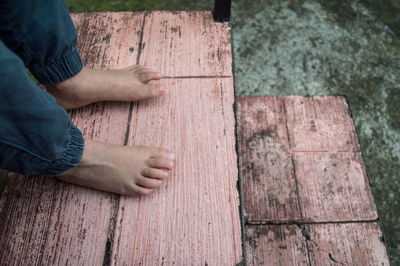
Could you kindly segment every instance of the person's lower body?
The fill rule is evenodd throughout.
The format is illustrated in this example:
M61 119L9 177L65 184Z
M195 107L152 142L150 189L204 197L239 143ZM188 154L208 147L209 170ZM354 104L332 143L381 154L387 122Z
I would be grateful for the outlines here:
M146 147L135 147L131 148L95 142L89 140L85 141L80 131L71 123L68 115L64 109L75 108L97 101L110 100L129 101L161 96L164 92L162 87L148 84L149 81L160 79L160 75L145 67L133 66L120 70L107 71L87 69L83 65L77 47L77 34L64 2L56 0L52 1L37 0L33 1L13 0L0 3L0 139L0 168L25 174L56 175L62 180L95 188L129 195L138 194L147 194L160 185L162 179L166 178L173 165L173 154L163 149ZM38 87L27 74L25 67L47 88L47 92Z

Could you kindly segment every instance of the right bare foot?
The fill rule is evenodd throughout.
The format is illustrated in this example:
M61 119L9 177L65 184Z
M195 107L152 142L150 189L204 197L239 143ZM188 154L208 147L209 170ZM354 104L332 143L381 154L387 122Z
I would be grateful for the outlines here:
M80 107L94 102L103 101L136 101L160 96L164 94L165 90L163 86L159 85L150 84L151 81L156 81L162 78L161 74L153 71L147 67L134 65L124 69L114 70L95 70L84 67L79 73L71 78L58 83L46 86L47 91L53 95L56 99L58 104L66 109L71 109Z
M89 187L100 190L133 196L134 195L146 195L151 193L155 188L159 187L164 179L167 178L174 165L174 154L162 148L142 147L129 147L98 142L89 140L85 140L85 146L82 160L79 165L57 176L58 179L68 182Z

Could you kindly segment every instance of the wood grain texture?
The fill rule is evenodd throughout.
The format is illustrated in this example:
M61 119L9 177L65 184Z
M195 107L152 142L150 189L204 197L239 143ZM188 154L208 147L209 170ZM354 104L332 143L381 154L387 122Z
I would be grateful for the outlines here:
M294 154L294 158L296 170L296 176L298 184L299 199L304 221L322 222L345 221L374 220L378 218L375 203L366 173L365 166L360 153L347 152L335 153L306 153L300 152Z
M110 193L101 192L65 183L50 177L26 177L12 173L0 198L0 265L102 265L107 239L111 233L110 222L117 211L115 197ZM137 54L130 47L137 51L139 35L143 13L91 13L71 15L79 32L79 48L86 66L102 69L125 67L135 63ZM129 103L98 103L70 112L72 121L78 126L87 138L123 145L128 117Z
M376 223L371 223L325 224L308 225L304 227L310 237L308 243L311 265L390 265L385 246L382 240L382 234Z
M177 155L175 168L168 179L159 190L148 197L137 198L121 197L116 233L112 256L112 265L233 265L241 261L241 238L238 205L236 154L234 145L233 86L232 78L227 79L175 79L162 81L168 89L167 94L162 97L141 102L135 105L132 117L130 138L128 145L140 145L162 146L174 151Z
M314 97L287 96L283 97L238 97L238 118L241 158L240 165L242 174L244 194L244 207L249 223L300 221L305 222L323 222L373 220L377 219L377 212L362 157L359 151L359 146L347 103L339 96Z
M227 23L215 23L213 19L210 11L195 11L187 12L183 11L173 12L160 12L150 12L145 19L142 50L143 53L140 59L140 64L144 64L160 72L164 75L170 77L179 77L184 76L188 77L211 76L232 76L232 59L230 37L230 28Z
M246 242L246 249L247 255L246 260L246 264L255 266L266 265L274 266L277 265L310 265L308 255L306 240L302 235L301 230L297 225L261 225L259 226L246 226L245 232Z
M344 98L335 96L315 97L286 96L284 97L239 97L237 103L238 130L240 142L240 164L242 176L245 211L249 218L245 229L247 265L389 265L385 247L381 240L382 234L375 221L378 219L375 205L350 113ZM291 223L292 217L298 217L295 222L303 225L260 225L264 223ZM276 195L281 196L282 204L276 204Z
M340 96L319 96L309 97L287 96L285 102L287 116L288 132L290 139L291 147L294 152L303 151L325 152L360 151L358 140L348 105L344 97Z
M246 226L246 237L247 265L354 265L390 265L385 246L381 239L382 234L374 221L365 223L352 223L336 224L338 223L304 225L300 226L294 225L270 225Z
M250 223L258 223L274 221L292 221L301 219L296 188L296 184L289 145L286 124L283 98L277 97L237 97L238 128L240 143L240 166L244 190L244 209L245 215Z

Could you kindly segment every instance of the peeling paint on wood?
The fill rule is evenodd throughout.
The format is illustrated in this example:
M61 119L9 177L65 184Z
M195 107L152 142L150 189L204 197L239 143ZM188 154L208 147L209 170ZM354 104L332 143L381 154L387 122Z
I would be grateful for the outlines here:
M316 265L390 265L388 257L384 243L381 241L382 235L376 223L359 223L337 224L319 224L305 226L310 233L310 239L308 242L311 264Z
M135 64L141 51L140 62L162 72L168 79L161 81L168 89L168 93L163 97L134 104L130 118L130 103L97 103L70 112L72 121L80 128L86 137L121 145L128 139L128 145L151 145L163 146L177 152L176 168L161 188L150 196L137 198L122 197L120 201L114 195L65 183L52 178L40 177L28 177L12 174L0 198L0 264L101 265L104 258L113 265L150 263L167 264L235 264L242 260L240 227L238 205L236 154L235 148L233 104L234 95L231 71L230 29L227 24L214 24L209 12L152 12L147 14L127 12L72 14L79 36L78 46L86 66L101 69L123 68ZM143 22L144 28L142 47L138 46ZM128 123L130 134L126 136Z
M287 116L288 132L291 143L291 147L294 152L306 151L321 152L345 152L352 151L356 152L360 151L358 140L350 113L348 105L344 97L340 96L319 96L309 97L287 96L285 99L286 112Z
M162 264L234 264L241 261L241 249L238 193L236 188L237 176L233 108L234 94L231 74L231 57L229 28L222 24L218 25L213 22L209 12L150 12L145 19L142 51L140 62L158 70L168 78L161 81L167 88L167 94L160 98L134 103L128 145L140 145L161 146L174 151L177 156L176 165L169 178L160 189L148 197L138 198L121 197L118 215L115 240L111 258L111 265ZM211 78L224 75L223 79Z
M230 37L230 28L227 23L215 23L210 11L174 12L161 12L157 11L148 13L145 20L142 49L143 53L140 59L140 64L144 64L160 72L164 75L170 77L179 77L183 76L188 77L211 76L232 76L232 59Z
M244 190L244 210L249 222L254 223L273 221L291 221L301 219L299 207L293 168L287 133L283 99L279 97L237 97L238 109L238 130L239 134L241 159L240 166Z
M380 230L375 222L378 218L375 205L348 105L343 97L334 96L314 97L288 96L284 97L238 97L238 130L240 141L240 164L243 181L244 206L248 224L245 228L247 264L254 265L389 265L388 259ZM271 204L271 199L275 199L280 194L285 204ZM276 225L251 225L258 223L271 223ZM303 225L278 225L282 223L294 223ZM279 164L270 158L279 158Z
M234 145L233 88L232 79L175 79L161 82L168 87L167 95L158 99L153 99L135 104L131 125L131 135L128 145L140 145L162 146L174 151L177 155L175 168L168 179L159 190L148 197L138 198L122 197L118 214L116 235L112 258L112 265L164 264L193 265L204 264L205 260L208 265L233 265L241 261L241 238L238 205L236 154Z
M306 221L321 222L372 220L377 219L377 212L362 157L359 151L357 137L345 99L340 96L311 97L287 96L285 97L238 97L238 117L241 158L240 164L243 180L245 213L250 223L267 222Z
M247 265L390 265L385 246L381 240L382 235L375 222L368 222L366 223L324 224L301 225L271 225L247 226L245 230L246 237Z
M347 152L337 153L302 153L294 153L294 158L296 170L296 176L298 183L299 200L304 220L316 222L351 221L370 220L374 220L378 218L375 204L369 184L365 169L365 166L360 153Z
M247 265L272 265L270 266L279 265L310 265L308 257L307 245L299 227L295 225L262 225L258 226L246 226L245 232L247 257L246 262Z
M0 265L28 265L32 264L41 265L102 265L105 246L110 233L109 226L117 206L113 194L93 190L65 183L50 177L31 176L27 177L10 173L9 180L0 198ZM73 14L72 17L76 25L80 39L79 48L86 66L100 69L113 68L122 68L135 63L137 54L129 52L129 47L134 47L137 51L139 36L135 29L140 29L143 13L90 13L88 14ZM72 121L78 126L86 137L116 144L123 144L128 118L129 103L97 103L70 112Z

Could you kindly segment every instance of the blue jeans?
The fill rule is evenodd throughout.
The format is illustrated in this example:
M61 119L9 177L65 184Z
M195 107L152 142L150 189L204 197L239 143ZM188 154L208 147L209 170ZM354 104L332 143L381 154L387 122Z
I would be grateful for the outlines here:
M76 166L81 161L84 145L84 140L82 134L70 121L69 115L62 107L58 106L54 98L48 93L37 86L27 74L26 68L43 84L50 84L63 81L79 73L83 66L77 47L77 34L67 9L63 0L0 0L0 168L25 174L56 175Z

